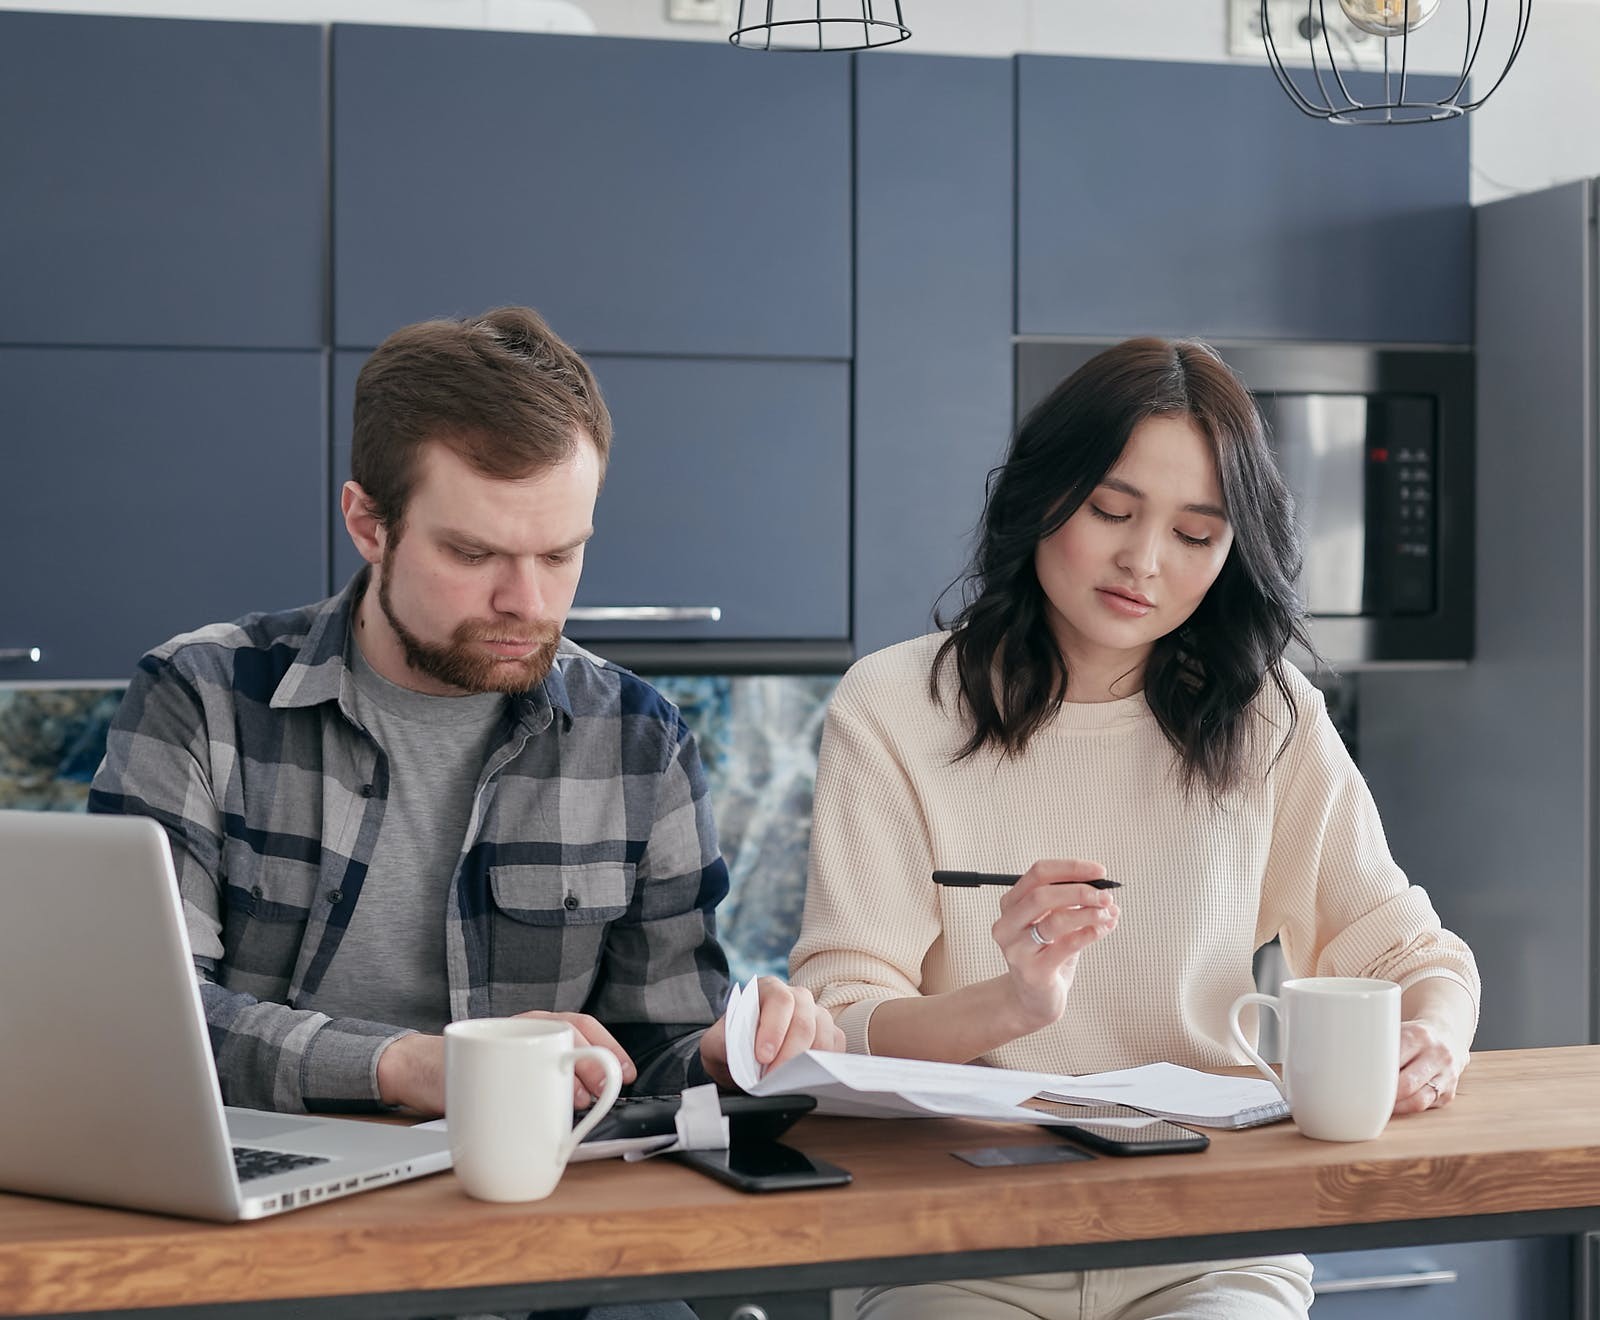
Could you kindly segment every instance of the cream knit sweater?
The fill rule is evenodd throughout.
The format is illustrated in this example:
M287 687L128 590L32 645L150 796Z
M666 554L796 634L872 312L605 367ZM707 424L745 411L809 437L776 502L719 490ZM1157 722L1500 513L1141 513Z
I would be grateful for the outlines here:
M1372 976L1409 984L1433 975L1459 982L1477 1003L1480 984L1471 952L1441 925L1423 889L1410 885L1390 855L1371 795L1330 722L1320 692L1295 670L1286 670L1299 718L1285 747L1289 710L1269 678L1252 707L1260 716L1254 768L1243 785L1216 804L1202 787L1187 798L1175 775L1175 756L1141 694L1105 704L1066 704L1017 760L985 752L954 763L964 723L953 717L955 684L947 668L942 709L928 695L928 677L942 634L894 646L859 661L841 681L828 711L819 763L805 916L790 973L836 1015L852 1051L870 1052L869 1016L886 998L943 992L1001 975L1006 963L990 935L1001 890L935 887L929 877L935 867L1020 873L1041 857L1097 860L1120 882L1118 928L1082 955L1061 1021L991 1052L983 1062L1011 1068L1080 1074L1163 1060L1201 1068L1245 1062L1228 1037L1227 1010L1237 996L1251 989L1255 949L1279 935L1289 967L1297 974Z

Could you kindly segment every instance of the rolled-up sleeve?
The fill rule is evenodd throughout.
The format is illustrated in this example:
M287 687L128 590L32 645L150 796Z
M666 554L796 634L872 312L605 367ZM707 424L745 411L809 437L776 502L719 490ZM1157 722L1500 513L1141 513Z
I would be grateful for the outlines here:
M1425 890L1410 883L1389 851L1378 812L1364 780L1341 742L1317 693L1301 701L1300 726L1275 773L1280 776L1272 845L1264 881L1260 940L1279 935L1289 967L1298 975L1370 977L1395 981L1405 988L1432 976L1459 983L1477 1007L1481 986L1475 960L1464 940L1444 927Z
M848 676L829 707L819 757L804 923L790 963L792 981L811 990L820 1005L832 1012L851 1052L870 1053L870 1019L877 1006L886 1000L920 995L923 959L942 931L934 889L926 880L932 865L932 849L916 797L903 766L870 718L854 709L856 684Z
M155 654L142 660L108 734L107 753L93 781L88 806L90 812L147 815L166 829L181 894L186 926L223 1098L230 1105L294 1112L307 1110L354 1111L382 1109L376 1078L377 1060L385 1046L406 1032L394 1026L300 1010L229 989L218 980L223 959L223 821L216 788L218 775L237 754L228 720L208 718L203 681L190 678ZM230 920L249 921L248 915L234 914Z

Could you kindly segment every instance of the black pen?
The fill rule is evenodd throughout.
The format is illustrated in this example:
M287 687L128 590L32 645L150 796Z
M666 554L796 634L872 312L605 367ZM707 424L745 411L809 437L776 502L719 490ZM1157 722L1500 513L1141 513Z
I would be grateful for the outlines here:
M954 887L1011 886L1021 879L1020 875L957 870L936 870L932 872L933 883ZM1096 878L1083 881L1060 881L1051 883L1083 883L1098 889L1111 889L1121 887L1121 882L1107 878Z

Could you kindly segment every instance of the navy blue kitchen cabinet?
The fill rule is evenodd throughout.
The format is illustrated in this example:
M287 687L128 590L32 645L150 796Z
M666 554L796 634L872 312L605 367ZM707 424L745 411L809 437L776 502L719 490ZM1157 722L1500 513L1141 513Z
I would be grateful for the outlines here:
M1570 1237L1533 1238L1313 1255L1316 1301L1311 1313L1316 1320L1512 1320L1565 1320L1573 1315L1573 1246Z
M1214 65L1027 56L1018 63L1018 251L1017 328L1022 335L1079 334L1100 338L1147 333L1250 339L1464 342L1472 340L1472 257L1467 124L1463 121L1415 127L1356 127L1318 123L1298 113L1262 65ZM1440 95L1454 80L1416 78L1425 95Z
M614 419L615 437L577 600L577 607L718 607L720 621L570 622L568 635L609 655L614 642L834 640L841 643L849 637L849 370L845 364L825 362L594 356L589 358ZM365 354L342 350L335 355L335 486L348 478L355 380ZM361 564L342 526L337 526L333 562L337 585Z
M340 348L371 348L399 325L432 316L470 314L508 302L534 306L582 352L844 358L850 356L850 63L842 59L757 58L719 45L340 25L333 34L334 334Z
M5 470L0 485L0 560L10 567L0 579L0 655L0 680L126 681L144 651L175 634L256 610L288 607L316 599L325 580L326 523L323 367L318 353L0 348L0 399L4 399ZM37 647L39 663L10 654Z
M857 191L856 516L854 636L857 655L929 631L934 600L961 570L982 507L986 473L1003 458L1012 409L1013 63L999 60L900 56L857 60Z
M323 39L318 26L148 19L10 12L0 19L0 343L279 348L315 348L322 338L324 217Z

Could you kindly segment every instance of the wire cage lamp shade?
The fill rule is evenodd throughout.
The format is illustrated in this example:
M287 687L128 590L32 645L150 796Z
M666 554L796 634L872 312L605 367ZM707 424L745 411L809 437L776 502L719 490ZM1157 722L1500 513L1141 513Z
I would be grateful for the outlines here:
M1303 39L1311 68L1294 73L1284 63L1272 25L1270 0L1261 0L1260 22L1268 60L1281 87L1302 114L1329 122L1356 124L1424 123L1456 118L1481 106L1502 83L1524 44L1533 0L1505 0L1496 12L1516 11L1509 24L1509 50L1483 95L1472 97L1469 84L1483 46L1491 0L1306 0L1304 19L1296 25L1295 37ZM1465 9L1465 30L1459 72L1452 68L1453 87L1434 100L1416 94L1415 75L1409 59L1412 32L1434 17L1441 7ZM1328 20L1338 21L1341 16L1363 32L1380 38L1382 47L1381 90L1363 99L1351 90L1356 80L1336 60ZM1376 84L1375 72L1365 77Z
M905 25L899 0L740 0L736 27L728 38L733 45L751 49L801 51L844 51L869 49L901 42L912 34Z

